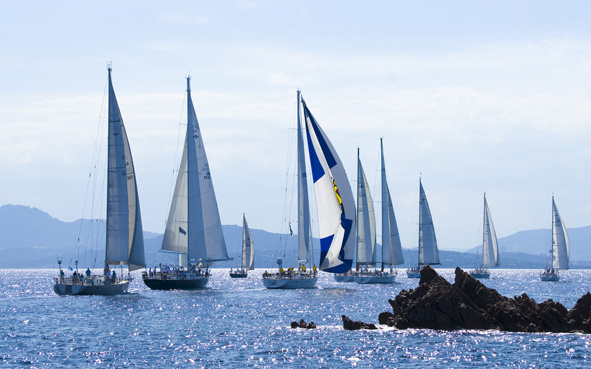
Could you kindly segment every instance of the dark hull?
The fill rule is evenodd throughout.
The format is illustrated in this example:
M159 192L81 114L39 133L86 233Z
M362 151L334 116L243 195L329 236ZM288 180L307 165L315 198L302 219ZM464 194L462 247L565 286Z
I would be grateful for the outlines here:
M164 280L158 279L143 278L145 285L149 288L153 290L190 290L201 289L205 287L208 281L208 277L200 277L193 279L168 279Z
M230 273L230 277L233 278L247 278L248 276L248 274L246 273Z

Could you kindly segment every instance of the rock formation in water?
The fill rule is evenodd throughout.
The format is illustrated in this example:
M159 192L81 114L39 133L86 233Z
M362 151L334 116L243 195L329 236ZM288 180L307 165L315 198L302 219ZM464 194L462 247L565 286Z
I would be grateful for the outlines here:
M377 328L374 324L362 323L364 322L358 321L353 321L346 316L342 315L343 324L343 328L346 330L354 330L365 329L376 330Z
M294 321L291 324L291 328L295 329L296 328L311 329L315 329L316 327L316 325L312 322L311 322L307 324L306 323L302 318L299 323Z
M431 267L427 266L421 270L419 286L408 291L402 290L394 300L389 300L394 313L386 312L379 315L379 322L399 329L422 328L441 330L476 329L494 329L515 332L571 332L575 331L591 333L591 294L587 293L579 299L574 307L569 311L560 303L549 300L539 304L525 294L511 298L504 297L495 290L489 288L458 267L455 271L455 281L453 285L440 276Z

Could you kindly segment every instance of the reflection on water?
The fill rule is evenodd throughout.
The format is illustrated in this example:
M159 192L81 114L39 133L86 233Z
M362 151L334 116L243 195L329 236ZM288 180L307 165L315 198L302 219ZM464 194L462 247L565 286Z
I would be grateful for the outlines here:
M440 332L429 330L399 330L387 328L376 331L343 331L341 315L345 314L353 319L376 323L379 313L390 309L388 298L394 298L401 290L417 287L418 279L408 279L401 273L397 285L364 285L337 283L329 274L321 273L317 288L308 290L265 290L260 279L263 269L252 272L248 279L231 279L226 269L215 269L207 289L198 291L151 291L145 287L138 273L131 285L129 294L109 297L94 296L60 297L53 293L52 280L55 270L0 270L0 361L3 367L78 367L85 366L108 367L273 367L405 367L418 366L449 367L501 365L513 367L588 366L591 337L579 334L534 334L481 331ZM539 302L551 298L571 309L577 299L589 290L590 270L573 270L564 272L560 283L540 282L538 270L513 270L493 269L491 279L483 282L508 297L526 293ZM315 322L319 327L315 330L290 329L290 322L301 319ZM441 276L453 283L454 269L440 269Z

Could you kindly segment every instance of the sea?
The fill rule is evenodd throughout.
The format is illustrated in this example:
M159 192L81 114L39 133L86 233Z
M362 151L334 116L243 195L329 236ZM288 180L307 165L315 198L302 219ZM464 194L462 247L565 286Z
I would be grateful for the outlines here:
M378 314L392 310L387 300L393 298L402 290L418 286L418 279L408 279L402 270L394 285L363 285L335 282L332 275L321 272L317 288L305 290L266 290L260 278L265 269L252 270L247 279L230 279L228 269L212 269L212 276L206 289L195 291L153 291L144 286L138 271L127 294L116 296L58 296L53 291L53 279L58 270L40 269L2 269L0 275L0 368L137 368L399 368L423 367L442 368L482 367L549 368L561 367L582 368L591 366L591 334L511 333L492 330L447 332L424 329L399 330L383 326L379 330L344 331L342 325L342 315L369 323L378 323ZM565 270L561 282L540 282L538 270L493 269L491 279L482 282L508 298L525 293L538 302L551 299L572 308L578 298L590 290L591 270ZM301 319L317 324L317 330L291 329L290 323ZM436 269L450 283L454 278L454 269Z

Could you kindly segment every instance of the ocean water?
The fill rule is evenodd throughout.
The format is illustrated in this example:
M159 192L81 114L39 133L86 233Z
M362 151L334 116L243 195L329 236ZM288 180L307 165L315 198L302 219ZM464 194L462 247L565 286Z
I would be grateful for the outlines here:
M52 278L57 270L0 270L0 368L80 367L153 368L197 367L260 368L292 367L359 368L428 366L436 368L471 367L591 367L591 335L511 333L495 331L468 331L446 332L420 329L400 330L384 327L377 331L343 331L341 315L345 314L352 319L377 324L379 312L392 311L387 300L396 296L400 290L417 287L418 279L407 279L403 272L395 285L362 285L334 282L332 275L321 273L317 288L310 290L265 290L261 281L262 268L251 273L248 279L230 279L227 269L213 269L213 275L206 290L187 292L150 291L144 285L138 272L127 295L107 297L99 296L60 297L53 293ZM563 272L561 282L540 282L537 270L511 270L495 269L486 285L509 297L526 293L538 302L551 298L571 309L578 298L590 290L591 270L574 270ZM315 322L319 328L314 330L290 329L290 323L301 319ZM437 269L447 280L453 282L453 269Z

